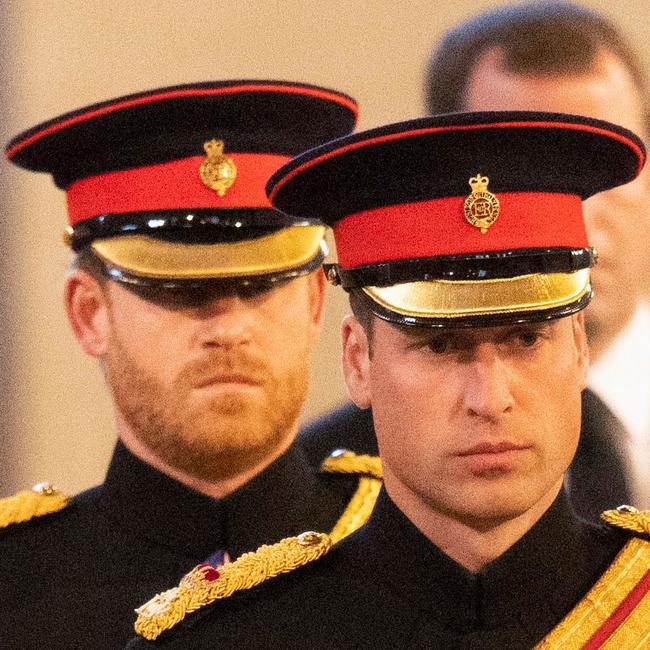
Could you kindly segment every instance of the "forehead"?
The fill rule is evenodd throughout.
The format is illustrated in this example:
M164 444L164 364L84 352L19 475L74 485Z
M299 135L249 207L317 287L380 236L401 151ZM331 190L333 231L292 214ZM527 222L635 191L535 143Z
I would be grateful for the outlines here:
M495 47L487 50L478 58L470 73L465 92L463 109L468 110L527 110L572 113L613 122L638 133L645 133L644 109L641 94L628 68L617 56L605 49L600 49L590 71L578 73L551 73L529 74L512 72L507 69L502 48Z

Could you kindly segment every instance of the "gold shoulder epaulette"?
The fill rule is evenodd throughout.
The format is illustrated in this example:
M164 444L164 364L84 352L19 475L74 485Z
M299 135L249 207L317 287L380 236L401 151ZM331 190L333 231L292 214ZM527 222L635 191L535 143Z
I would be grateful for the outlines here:
M584 597L546 637L535 646L534 650L581 650L601 648L623 649L648 648L648 622L650 618L650 541L641 536L632 535L609 566ZM637 533L648 533L650 529L649 511L639 511L629 506L622 506L617 509L604 512L600 517L613 526Z
M607 510L601 514L601 519L612 526L638 533L646 534L650 534L650 510L640 510L628 505L623 505L613 510Z
M135 625L136 633L149 640L154 640L163 632L173 627L187 615L219 599L227 598L237 591L249 589L281 574L289 572L316 560L328 552L332 544L329 535L322 533L306 532L296 537L286 538L273 545L263 545L255 551L243 554L236 560L217 569L205 564L200 564L182 578L178 586L155 596L136 610L138 615Z
M0 499L0 529L14 524L28 521L33 518L53 513L64 509L68 504L69 498L48 483L39 483L30 490L21 491L11 496Z
M321 470L328 473L361 474L368 475L380 480L383 476L381 460L378 456L374 456L365 454L360 455L348 450L338 449L330 454L321 464Z
M349 535L366 523L373 510L382 486L382 469L381 460L378 456L360 455L347 450L339 449L330 454L321 464L321 470L327 473L336 474L354 474L359 475L359 482L356 490L345 510L330 533L332 543L336 543Z

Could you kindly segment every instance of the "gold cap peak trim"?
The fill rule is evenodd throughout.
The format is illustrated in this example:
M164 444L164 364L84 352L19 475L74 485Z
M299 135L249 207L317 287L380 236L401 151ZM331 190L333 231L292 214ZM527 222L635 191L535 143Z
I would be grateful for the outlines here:
M193 244L160 240L141 235L121 236L94 241L91 248L101 259L110 264L140 277L166 279L217 279L259 276L298 268L312 260L320 253L325 231L323 226L312 225L288 226L263 237L230 242L207 244Z
M588 268L569 273L537 274L487 280L434 280L403 283L386 287L366 287L362 290L374 301L387 309L403 316L453 319L470 316L483 316L532 311L561 307L577 301L590 291L590 273Z

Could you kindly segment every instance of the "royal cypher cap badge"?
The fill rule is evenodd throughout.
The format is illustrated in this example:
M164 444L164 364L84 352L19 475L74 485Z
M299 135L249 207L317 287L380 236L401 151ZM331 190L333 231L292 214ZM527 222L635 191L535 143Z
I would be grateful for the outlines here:
M481 230L481 233L485 234L490 226L492 225L499 215L500 207L499 201L496 196L487 190L489 178L478 173L476 176L469 179L469 184L472 189L472 193L465 199L464 206L464 215L468 222Z
M224 196L226 190L232 186L235 181L237 174L237 169L234 161L223 153L224 149L224 143L220 140L214 139L204 143L204 148L207 154L199 169L199 174L202 181L207 187L216 191L219 196Z

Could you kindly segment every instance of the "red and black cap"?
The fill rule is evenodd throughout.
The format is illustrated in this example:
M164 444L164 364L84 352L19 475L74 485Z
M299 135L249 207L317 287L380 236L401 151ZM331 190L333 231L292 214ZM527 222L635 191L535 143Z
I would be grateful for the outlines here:
M26 169L51 173L57 186L66 191L69 218L68 241L76 252L88 246L105 264L114 278L137 283L163 283L168 286L219 279L242 279L257 277L274 280L310 271L323 260L323 226L310 219L293 219L272 209L263 189L270 174L298 152L351 132L356 124L357 106L352 98L335 91L306 84L279 81L239 80L210 82L162 88L115 99L68 113L21 133L6 146L7 159Z
M299 219L319 219L333 227L339 263L328 268L328 277L348 289L361 289L376 315L392 322L432 326L471 326L554 318L583 309L592 297L588 271L595 258L588 242L582 214L582 199L634 179L645 162L645 146L634 133L610 123L571 115L525 112L453 113L403 122L344 137L299 155L274 173L266 187L273 206Z

